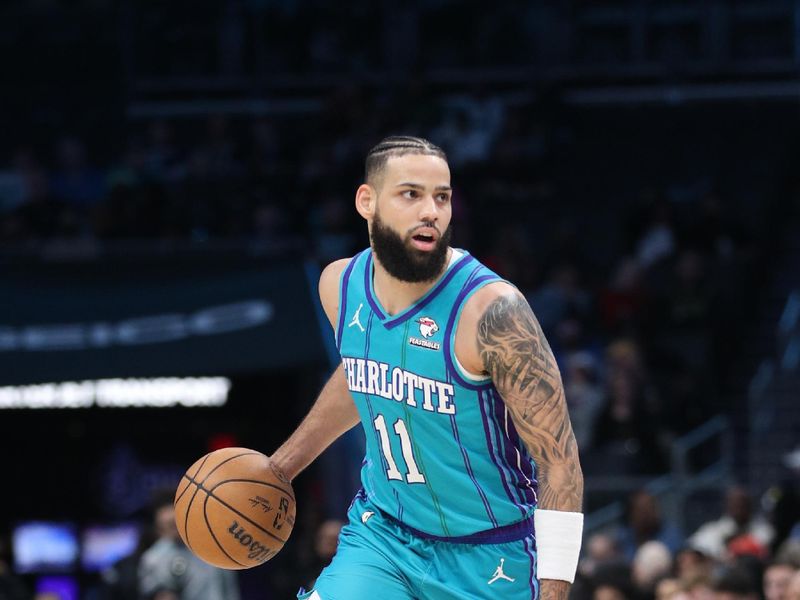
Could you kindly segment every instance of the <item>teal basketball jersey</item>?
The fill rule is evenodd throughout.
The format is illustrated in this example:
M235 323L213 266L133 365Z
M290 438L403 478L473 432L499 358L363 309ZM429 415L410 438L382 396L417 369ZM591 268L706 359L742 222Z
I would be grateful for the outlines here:
M502 279L463 250L456 250L444 274L424 296L399 314L388 315L373 291L373 255L369 248L351 259L341 276L336 339L348 384L366 432L366 454L362 467L360 496L391 518L420 536L474 543L497 543L531 534L532 515L536 505L535 464L520 439L504 403L490 379L474 377L459 365L454 349L457 323L466 301L478 288Z

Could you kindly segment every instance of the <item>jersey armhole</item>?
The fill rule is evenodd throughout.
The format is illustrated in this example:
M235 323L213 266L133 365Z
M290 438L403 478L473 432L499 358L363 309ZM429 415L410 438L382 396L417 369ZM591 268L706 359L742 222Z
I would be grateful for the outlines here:
M337 327L335 333L335 341L338 350L341 351L341 342L347 311L347 297L350 278L356 263L366 251L366 250L353 257L345 268L340 276L339 290L338 295L338 304Z
M447 333L445 341L444 355L448 370L455 380L461 385L470 389L483 389L493 384L490 376L479 376L467 371L459 361L455 351L455 342L458 322L464 307L472 294L487 284L503 280L494 273L487 273L472 280L459 295L454 305L448 320Z

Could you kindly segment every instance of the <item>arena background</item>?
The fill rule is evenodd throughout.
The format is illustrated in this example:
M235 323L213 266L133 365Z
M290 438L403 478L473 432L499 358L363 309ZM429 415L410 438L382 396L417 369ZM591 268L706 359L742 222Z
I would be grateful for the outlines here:
M237 0L203 1L9 0L0 5L0 62L3 81L0 117L0 433L3 467L0 557L33 598L110 598L103 570L151 537L150 504L158 490L173 487L185 467L211 448L240 444L270 453L303 417L336 359L314 292L319 268L366 245L365 228L351 205L366 151L385 134L425 135L447 151L453 173L455 241L519 286L532 303L560 363L586 476L587 534L625 529L628 499L639 488L653 492L664 519L681 532L681 548L697 526L720 515L725 489L742 483L777 534L759 557L762 565L798 532L797 478L800 470L800 154L800 1L788 0L498 2ZM299 525L277 559L239 576L244 599L289 597L321 564L313 539L323 520L342 517L357 484L361 435L352 432L296 480Z

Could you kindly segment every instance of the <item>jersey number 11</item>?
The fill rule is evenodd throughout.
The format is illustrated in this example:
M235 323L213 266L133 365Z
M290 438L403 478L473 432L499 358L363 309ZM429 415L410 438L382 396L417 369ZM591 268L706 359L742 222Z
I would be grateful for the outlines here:
M420 472L414 458L411 441L405 423L402 419L398 418L393 427L400 439L403 458L407 466L408 470L405 480L409 483L425 483L424 475ZM373 422L380 436L382 450L388 467L387 472L388 479L393 480L404 480L403 476L399 470L392 454L389 436L385 420L383 415L378 415Z

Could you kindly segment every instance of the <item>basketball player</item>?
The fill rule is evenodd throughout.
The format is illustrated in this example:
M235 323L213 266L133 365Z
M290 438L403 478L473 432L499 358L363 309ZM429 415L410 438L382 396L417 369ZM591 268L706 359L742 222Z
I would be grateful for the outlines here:
M389 137L374 147L366 158L366 181L356 190L355 207L367 223L372 246L352 258L335 261L322 271L319 288L322 304L333 327L342 360L301 425L272 456L274 467L291 481L332 442L360 421L365 429L367 450L361 473L362 488L354 499L332 563L321 573L313 590L297 597L318 600L384 600L490 598L519 599L566 598L575 573L581 541L583 479L558 368L536 318L520 292L464 251L450 246L451 194L450 174L444 151L422 138Z

